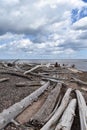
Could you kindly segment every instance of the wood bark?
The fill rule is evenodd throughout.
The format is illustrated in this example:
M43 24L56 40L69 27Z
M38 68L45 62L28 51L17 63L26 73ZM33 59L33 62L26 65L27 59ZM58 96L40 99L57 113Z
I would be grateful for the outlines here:
M70 95L72 90L72 88L69 88L66 92L64 96L60 105L55 113L52 117L41 129L42 130L52 130L57 126L55 126L62 114L66 108L68 104L70 99Z
M32 104L32 102L36 101L36 98L37 100L39 96L49 87L50 83L51 82L47 82L47 83L38 89L34 92L28 96L24 98L24 99L17 103L16 103L7 109L5 110L1 113L0 114L0 130L2 129L9 123L19 114L27 107Z
M37 125L42 126L43 125L45 120L52 112L55 107L56 104L58 100L59 96L62 86L62 84L57 84L57 85L50 93L47 98L45 102L42 106L40 110L33 116L30 122L36 126L39 126Z
M87 130L87 108L85 100L83 96L79 90L76 90L76 93L78 101L79 110L80 118L81 130Z
M56 130L71 130L71 127L74 119L76 106L76 99L72 99L69 104L65 111L64 112L61 119L60 120L55 129Z

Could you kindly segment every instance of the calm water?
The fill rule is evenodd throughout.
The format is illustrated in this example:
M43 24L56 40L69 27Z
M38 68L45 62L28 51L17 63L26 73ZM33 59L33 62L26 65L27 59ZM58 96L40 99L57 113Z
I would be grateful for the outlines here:
M23 62L36 63L53 63L57 62L61 64L64 64L62 63L67 64L69 65L67 66L72 66L70 65L75 64L76 68L78 68L80 70L87 71L87 59L65 59L59 60L61 59L54 59L56 60L52 59L32 59L28 60L26 59L24 60L20 60L18 61ZM12 60L6 60L9 61L14 61Z

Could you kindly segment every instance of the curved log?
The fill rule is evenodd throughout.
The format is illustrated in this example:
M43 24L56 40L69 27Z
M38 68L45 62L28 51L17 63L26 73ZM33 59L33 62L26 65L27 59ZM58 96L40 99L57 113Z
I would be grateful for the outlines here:
M22 100L20 102L16 103L7 109L5 110L1 113L0 114L0 129L2 129L9 123L19 114L27 107L32 104L32 102L36 101L39 96L49 87L50 83L51 82L47 82L47 83L38 89L28 96L26 97Z
M41 129L42 130L51 130L52 129L53 130L56 126L55 125L64 111L66 108L69 102L70 96L72 89L73 88L69 88L66 92L59 107L55 113L52 117Z

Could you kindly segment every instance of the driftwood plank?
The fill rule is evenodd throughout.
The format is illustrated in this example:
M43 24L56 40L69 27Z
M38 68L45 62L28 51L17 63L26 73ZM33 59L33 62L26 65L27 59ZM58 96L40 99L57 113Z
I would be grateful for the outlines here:
M87 108L85 100L83 96L79 90L76 90L76 93L78 101L79 110L80 118L81 130L87 130Z
M60 120L58 124L59 125L57 125L55 130L71 130L71 127L74 119L75 113L76 103L76 99L72 99L69 104L65 111L64 112L61 119Z
M56 127L56 123L57 123L60 117L66 108L68 104L70 99L70 96L72 89L73 88L69 88L66 92L64 96L60 105L55 113L52 117L41 129L42 130L52 130Z
M24 99L17 103L16 103L7 109L2 112L1 114L0 112L0 129L2 129L9 123L19 114L27 107L33 103L31 102L33 102L37 99L38 99L39 96L49 87L50 83L51 82L47 82L47 83L38 89L28 96L24 98Z
M42 106L40 110L33 116L35 117L32 117L31 122L33 125L38 126L36 125L42 126L44 124L44 120L50 115L54 108L57 102L61 89L62 88L62 84L57 84L57 85L50 93L47 98L45 102Z

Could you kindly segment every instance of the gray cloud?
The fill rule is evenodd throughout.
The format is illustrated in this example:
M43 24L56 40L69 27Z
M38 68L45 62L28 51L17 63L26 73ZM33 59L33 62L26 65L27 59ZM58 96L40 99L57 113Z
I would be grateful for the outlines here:
M50 0L50 3L49 0L31 0L5 0L1 0L0 9L0 51L2 52L9 53L13 53L19 56L19 54L17 54L17 52L21 54L22 52L25 56L36 55L56 55L63 54L67 55L77 53L75 52L82 48L87 47L87 37L86 39L87 33L87 17L85 17L73 24L71 24L71 11L72 9L77 7L81 8L86 4L80 0L73 0L69 1L69 0L64 1L58 0Z

